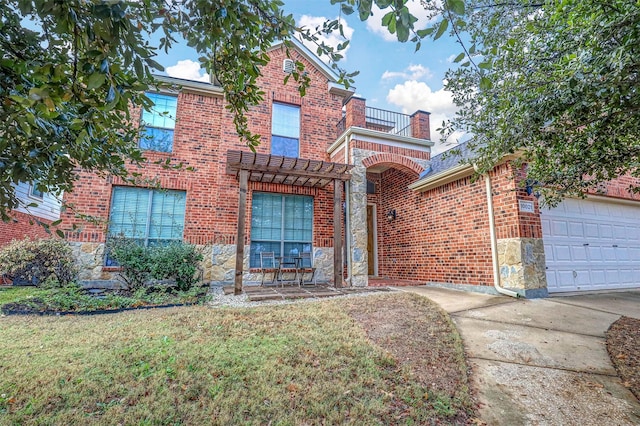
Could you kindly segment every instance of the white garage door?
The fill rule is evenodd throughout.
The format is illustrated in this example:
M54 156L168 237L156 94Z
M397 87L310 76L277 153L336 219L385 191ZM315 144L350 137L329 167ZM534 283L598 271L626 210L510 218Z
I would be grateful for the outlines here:
M551 209L541 208L541 217L547 272L548 292L580 291L640 287L640 203L633 205L597 200L588 200L566 199L555 208Z

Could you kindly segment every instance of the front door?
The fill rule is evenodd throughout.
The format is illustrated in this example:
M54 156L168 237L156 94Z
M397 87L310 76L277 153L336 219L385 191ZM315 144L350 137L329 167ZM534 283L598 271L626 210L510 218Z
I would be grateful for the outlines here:
M368 262L368 276L376 276L376 255L377 251L376 240L376 227L375 212L376 210L374 205L367 205L367 234L368 242L367 240Z

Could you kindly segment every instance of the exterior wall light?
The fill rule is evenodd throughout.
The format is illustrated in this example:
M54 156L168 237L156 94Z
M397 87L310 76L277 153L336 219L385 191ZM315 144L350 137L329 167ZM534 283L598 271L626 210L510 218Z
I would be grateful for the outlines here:
M395 220L396 220L396 210L394 209L392 209L388 211L387 215L387 219L390 223L391 222Z

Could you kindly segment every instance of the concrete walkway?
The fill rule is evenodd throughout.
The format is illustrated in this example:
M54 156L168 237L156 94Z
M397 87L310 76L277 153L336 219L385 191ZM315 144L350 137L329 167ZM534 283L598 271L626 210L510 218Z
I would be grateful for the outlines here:
M489 425L640 425L640 404L629 390L622 385L610 361L605 345L605 331L622 315L640 318L640 291L631 291L525 300L422 286L401 289L429 297L450 314L463 339L468 360L472 371L471 380L481 406L480 418Z

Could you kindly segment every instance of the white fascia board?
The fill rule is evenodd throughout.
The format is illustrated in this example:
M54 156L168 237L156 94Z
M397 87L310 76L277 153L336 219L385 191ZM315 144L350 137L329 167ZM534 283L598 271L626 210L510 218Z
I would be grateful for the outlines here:
M341 145L341 141L349 137L360 141L376 143L397 147L411 149L431 147L435 145L433 141L398 135L378 131L359 127L350 127L349 129L345 130L327 150L328 154L334 151Z
M328 83L328 90L330 94L334 94L343 97L343 103L347 101L355 92L355 87L351 86L350 88L346 89L343 85L330 81Z
M408 188L419 192L423 192L440 186L471 175L474 171L473 166L469 164L462 164L430 176L427 176L409 185Z
M179 87L181 91L183 91L208 95L214 95L223 96L224 94L223 89L219 86L214 85L210 83L183 79L160 75L154 75L155 80L156 80L164 85L171 85ZM177 91L167 88L165 89L161 87L160 90L170 93L177 93Z

